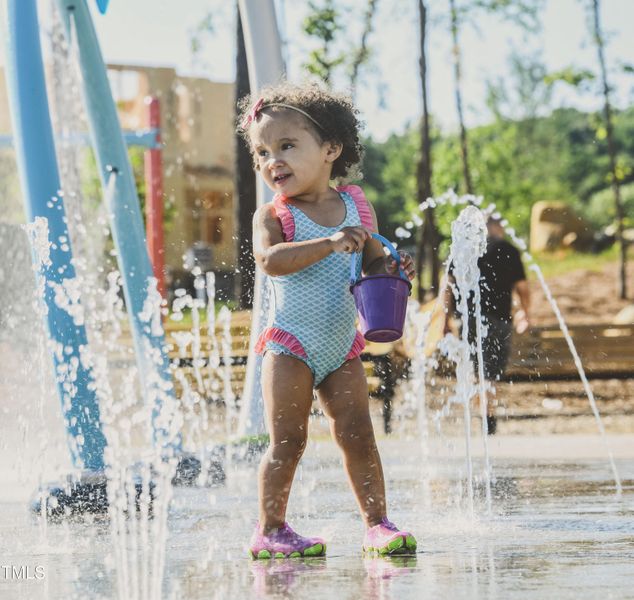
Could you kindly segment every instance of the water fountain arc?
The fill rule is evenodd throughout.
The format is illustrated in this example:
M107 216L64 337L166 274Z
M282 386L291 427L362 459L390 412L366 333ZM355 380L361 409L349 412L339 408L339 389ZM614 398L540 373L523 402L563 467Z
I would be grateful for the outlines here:
M478 359L478 387L482 414L484 455L484 474L487 508L487 512L491 512L491 499L489 453L487 443L487 431L486 410L487 402L483 368L482 343L483 331L481 319L477 317L481 314L479 285L480 275L478 260L486 252L486 223L481 210L474 204L469 204L452 224L452 243L447 263L453 265L455 282L452 288L461 316L469 313L468 302L470 295L474 299L476 318L476 352ZM471 399L476 389L471 382L471 361L472 349L469 340L469 327L463 318L460 342L457 355L456 368L457 381L456 388L457 401L463 404L466 448L468 500L470 514L474 514L473 470L471 452Z
M597 424L597 428L603 442L613 476L616 493L619 497L622 493L621 480L612 451L607 440L604 426L595 401L594 394L590 386L577 351L570 335L564 318L546 282L539 266L532 255L528 252L526 242L518 236L507 220L502 217L493 203L483 208L483 197L470 194L459 196L451 189L438 197L427 199L418 206L418 211L411 215L411 220L406 223L406 229L399 228L396 233L398 238L406 238L411 235L408 230L421 226L423 221L421 216L427 208L448 205L454 206L467 205L478 207L486 218L490 216L500 219L500 223L511 240L522 251L524 259L529 263L529 269L536 273L537 278L557 320L559 326L564 335L574 363L582 383L594 417ZM487 457L485 468L485 476L488 482L490 468ZM484 391L481 384L480 391L481 398ZM487 483L487 500L489 500L489 491ZM484 436L487 432L483 430ZM485 447L485 454L488 454Z

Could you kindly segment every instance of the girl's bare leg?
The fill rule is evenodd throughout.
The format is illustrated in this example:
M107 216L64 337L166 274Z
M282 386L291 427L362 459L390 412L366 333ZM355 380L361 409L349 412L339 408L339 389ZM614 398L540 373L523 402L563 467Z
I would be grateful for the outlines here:
M365 522L368 527L378 524L386 514L385 486L383 472L369 411L369 397L364 369L360 359L356 358L345 363L322 382L317 391L324 411L330 422L331 434L343 452L345 469Z
M260 526L265 534L283 525L291 486L297 465L306 445L308 421L313 395L312 387L313 381L312 373L305 363L290 356L268 353L264 356L262 368L262 389L267 427L270 437L270 444L260 463L259 473Z

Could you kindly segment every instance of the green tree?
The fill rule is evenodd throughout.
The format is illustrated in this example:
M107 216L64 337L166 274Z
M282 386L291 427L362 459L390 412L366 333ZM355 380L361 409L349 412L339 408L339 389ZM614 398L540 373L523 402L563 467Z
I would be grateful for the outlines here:
M624 238L624 212L621 197L619 175L617 168L617 152L614 137L612 110L605 57L605 43L600 21L600 13L599 0L592 0L592 22L593 38L596 46L599 65L603 98L603 105L605 136L607 142L611 184L614 196L615 209L617 224L617 237L620 249L620 298L627 299L627 250Z
M594 218L599 205L605 207L605 195L607 159L604 141L597 142L593 124L601 114L584 113L572 108L559 108L548 115L519 120L500 118L490 124L470 129L469 138L473 153L472 169L474 186L485 198L485 203L493 202L521 235L528 235L530 212L535 201L547 199L563 201L576 207L597 227L603 226L610 213L605 208L602 220ZM366 193L376 207L383 233L389 237L418 211L417 186L417 165L422 143L418 126L410 126L403 134L390 136L383 144L367 140L364 168ZM432 127L431 132L433 169L432 186L439 191L455 188L462 176L460 163L455 159L460 143L459 135L443 135ZM615 140L622 150L621 156L634 156L634 106L625 111L615 113ZM461 207L443 206L434 210L441 237L445 240L450 234L450 225ZM624 181L634 183L634 175L631 170L625 170ZM441 255L447 247L442 244Z
M607 227L616 221L616 217L613 193L613 189L607 188L592 195L588 202L584 207L584 215L590 222L601 227ZM634 227L634 199L634 182L620 186L623 209L625 214L625 226Z
M329 85L333 84L335 78L339 79L341 75L348 79L351 96L355 96L358 85L360 69L370 60L371 54L369 40L373 27L373 23L378 0L367 0L366 10L363 14L363 20L359 46L349 43L349 35L342 36L348 29L344 24L345 18L352 12L349 6L340 2L336 3L332 0L322 0L320 4L312 0L308 4L310 11L303 22L302 29L307 36L317 41L319 46L312 50L303 66L306 71Z
M416 195L416 157L420 148L420 139L419 132L411 128L401 135L393 134L383 143L376 143L371 138L364 141L365 152L363 168L365 192L375 209L381 232L391 239L396 228L402 225L417 208Z
M320 46L310 52L309 57L304 67L308 72L316 76L327 84L331 82L334 69L345 62L346 56L343 52L333 50L333 46L338 33L343 30L341 14L335 5L334 0L324 0L322 5L318 5L313 1L309 2L310 13L304 20L302 28L307 35L320 41Z
M600 21L600 0L586 0L590 33L596 49L600 76L586 69L580 70L571 66L549 75L548 80L552 82L563 82L581 91L592 91L601 95L603 104L602 116L593 115L594 137L597 143L605 142L605 153L607 164L604 172L608 177L599 178L608 182L612 189L614 201L620 261L619 277L620 283L620 298L627 299L627 245L623 235L625 214L621 197L620 187L630 169L627 161L620 160L618 140L615 131L615 116L610 97L611 89L608 80L608 70L605 58L605 39ZM598 78L600 82L599 89L592 85ZM627 73L629 65L625 65L624 69Z
M360 44L353 57L350 69L350 86L352 98L355 98L360 68L369 58L368 38L372 31L374 16L376 12L377 0L367 0L367 7L364 17L364 21Z
M255 263L252 251L253 232L252 221L256 208L256 181L251 153L244 139L236 132L234 136L236 148L234 164L235 213L237 224L237 243L238 267L239 275L236 279L236 296L239 308L244 309L252 308L255 283ZM237 42L236 63L236 84L235 95L236 105L239 100L250 92L250 87L245 43L241 18L238 10L236 21L236 38Z
M418 0L420 43L419 71L420 75L423 112L420 124L420 151L417 169L417 197L419 205L428 198L433 196L432 179L432 161L430 123L427 88L427 59L426 48L428 19L426 6L424 0ZM418 233L419 236L416 255L417 295L418 301L423 301L425 293L423 285L423 272L425 261L430 265L430 291L435 297L439 290L439 265L438 250L439 238L435 222L434 208L430 206L425 211L423 226Z
M516 25L525 32L539 30L539 23L538 14L543 0L465 0L459 5L457 0L449 0L449 28L452 40L452 53L454 76L454 89L460 136L460 153L462 164L462 177L465 191L470 194L474 193L469 155L469 148L467 130L465 123L462 99L462 52L459 40L460 31L463 24L475 24L481 13L490 13Z

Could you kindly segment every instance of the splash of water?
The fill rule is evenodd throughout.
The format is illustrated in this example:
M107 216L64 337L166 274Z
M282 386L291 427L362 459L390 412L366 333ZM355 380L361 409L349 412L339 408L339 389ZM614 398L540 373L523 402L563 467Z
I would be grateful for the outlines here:
M207 326L208 354L207 369L209 384L209 391L210 397L214 400L219 400L219 385L217 381L217 374L219 371L221 362L220 355L220 349L216 331L215 295L216 297L215 274L209 271L206 275L207 309Z
M485 462L484 475L487 505L487 511L491 511L490 469L486 425L487 400L484 379L482 353L482 335L481 312L479 304L479 293L480 271L478 267L478 260L486 250L486 224L481 210L474 206L467 206L452 224L452 243L447 263L453 265L453 273L455 281L452 290L462 316L461 340L456 353L456 386L455 401L463 406L464 414L467 472L467 485L469 509L472 515L474 508L473 469L471 451L471 413L470 404L475 391L479 391L483 423L483 439ZM475 316L477 332L477 351L479 370L479 384L476 389L472 382L471 347L468 339L469 335L468 317L469 313L468 300L472 294L475 298Z
M172 481L176 466L176 458L165 451L179 435L183 420L180 408L170 393L172 383L163 381L159 371L163 359L160 351L144 338L144 384L142 389L132 350L122 354L122 337L129 336L123 304L120 296L121 276L114 270L106 276L107 288L100 317L91 329L104 352L95 357L99 365L96 376L97 386L102 389L100 401L104 431L108 444L105 453L105 470L109 503L108 510L113 553L111 564L114 574L118 596L122 598L161 598L166 548L168 511L172 496ZM138 318L154 336L162 333L161 310L162 299L156 288L156 280L149 277L147 287L148 293ZM117 172L111 171L104 193L104 206L111 206L115 191Z
M609 459L615 483L616 494L621 495L622 491L622 486L620 478L612 452L608 442L603 422L600 416L594 395L587 378L580 358L566 324L559 308L551 292L544 279L543 273L535 263L529 267L534 271L555 314L572 356L587 396Z
M39 276L41 269L51 265L48 220L43 217L35 217L34 221L23 227L30 240L33 258L32 266L36 279L35 301L34 303L36 315L40 317L40 323L44 320L49 309L44 300L44 278ZM44 437L41 442L44 449L48 444L48 439L44 416L44 403L46 396L45 377L39 377L39 392L37 402L37 411L38 417ZM39 365L40 374L45 372L45 365L48 361L45 357L46 349L44 332L38 332L37 339L37 350L36 359ZM46 540L48 531L46 513L46 499L40 496L40 537L42 542ZM40 465L38 469L38 486L39 490L44 490L44 473ZM24 423L24 439L27 439L28 426Z
M422 484L421 495L422 503L424 508L429 508L431 504L431 495L430 480L428 471L430 463L429 458L429 422L427 410L426 385L427 375L429 368L434 368L438 364L435 359L427 357L425 346L431 322L431 312L421 312L419 303L414 300L409 300L404 331L406 347L412 348L410 366L410 375L405 381L403 386L404 398L412 413L416 416L418 436L421 453L421 480Z
M522 251L524 260L528 263L528 268L535 272L546 297L557 319L560 328L565 338L597 424L598 431L605 446L615 483L615 488L617 495L621 495L622 489L620 478L593 393L588 381L581 361L564 319L539 267L534 258L527 250L527 244L515 231L497 210L496 205L492 203L481 210L486 218L490 216L500 220L500 224L514 244ZM453 189L436 198L428 198L418 206L419 213L412 214L411 219L405 223L405 228L397 229L397 237L404 238L411 237L410 229L421 226L423 222L421 215L426 209L446 205L456 206L463 205L471 205L475 207L481 207L483 202L483 196L466 195L458 196Z
M58 157L61 167L63 194L69 209L69 236L79 256L74 262L77 278L57 285L53 291L58 305L72 316L75 323L85 323L91 345L80 348L80 357L63 374L68 384L68 398L73 392L73 381L79 363L92 366L107 445L105 455L112 551L109 563L113 570L118 596L122 598L160 598L162 590L167 532L167 516L172 494L172 481L176 459L162 452L181 433L183 421L182 408L170 395L171 382L162 381L157 369L162 359L161 352L144 343L144 377L140 379L134 362L121 292L121 277L117 271L107 273L104 257L109 231L104 215L111 208L118 174L113 170L107 180L97 219L85 212L86 204L81 197L79 168L81 148L69 139L85 126L78 119L80 103L73 101L79 88L77 35L72 31L70 47L63 47L66 41L57 24L52 36L55 78L53 83L58 122ZM153 335L162 330L160 297L151 280L147 286L148 294L139 318ZM34 246L41 265L50 265L48 233L44 223L38 221L31 226ZM200 408L201 413L192 418L193 425L204 429L207 423L206 400L191 393L192 404ZM194 322L193 350L195 367L200 375L203 361L198 322ZM41 281L37 294L41 300L47 291ZM60 248L70 247L68 239L59 239ZM154 439L153 421L157 424L160 439ZM43 340L40 355L43 362L46 350ZM63 354L65 349L59 346L52 351ZM79 296L85 309L80 313ZM142 390L140 380L146 382ZM158 405L158 414L152 414Z

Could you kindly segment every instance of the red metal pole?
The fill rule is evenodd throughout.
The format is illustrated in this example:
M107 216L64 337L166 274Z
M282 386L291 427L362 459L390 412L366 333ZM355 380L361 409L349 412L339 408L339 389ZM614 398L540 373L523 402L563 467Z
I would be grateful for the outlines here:
M165 297L165 269L163 223L163 181L162 152L161 148L153 148L145 151L144 159L146 191L145 209L146 213L146 235L148 250L155 276L158 281L157 287L162 296ZM161 143L160 126L160 104L158 99L154 97L147 97L144 102L147 106L148 126L153 129L157 129L157 142Z

